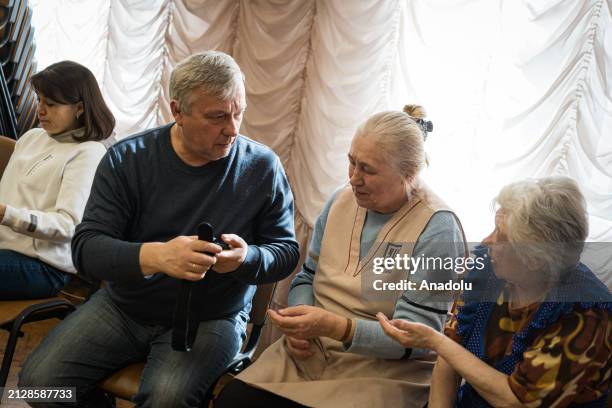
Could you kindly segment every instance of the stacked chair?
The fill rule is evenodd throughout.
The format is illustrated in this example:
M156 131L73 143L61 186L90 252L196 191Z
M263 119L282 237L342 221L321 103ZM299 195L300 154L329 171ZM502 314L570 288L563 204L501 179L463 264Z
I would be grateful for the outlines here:
M29 81L30 77L36 72L34 30L31 24L33 11L26 0L0 0L0 104L0 134L16 139L37 124L36 110L37 102L36 95Z

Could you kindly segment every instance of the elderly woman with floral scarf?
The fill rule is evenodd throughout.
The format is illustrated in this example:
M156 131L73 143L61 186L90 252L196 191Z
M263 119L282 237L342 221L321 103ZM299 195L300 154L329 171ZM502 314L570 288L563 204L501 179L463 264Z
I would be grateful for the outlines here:
M605 407L612 368L612 307L610 291L580 260L588 228L585 201L576 183L567 177L550 177L510 184L502 189L498 197L495 229L473 253L485 260L482 270L472 270L466 278L474 284L472 291L463 293L463 305L457 304L443 334L421 324L395 320L390 321L383 315L379 315L379 321L386 333L406 347L425 347L437 352L438 358L432 377L429 407L515 407ZM459 387L461 377L466 381Z

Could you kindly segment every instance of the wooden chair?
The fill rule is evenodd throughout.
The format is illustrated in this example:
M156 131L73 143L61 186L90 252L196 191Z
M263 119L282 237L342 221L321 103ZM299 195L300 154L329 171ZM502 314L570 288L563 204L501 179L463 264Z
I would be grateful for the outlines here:
M11 156L13 152L15 147L16 141L12 139L5 136L0 136L0 180L2 176Z
M9 331L9 338L5 349L0 372L0 388L5 386L7 381L18 338L23 336L21 329L24 324L53 318L58 318L63 319L66 315L74 310L75 306L65 299L59 296L51 298L31 300L0 301L0 328Z
M229 375L236 375L246 368L252 363L254 354L259 343L261 333L266 321L267 311L277 284L267 284L265 285L259 285L253 299L253 305L250 315L250 329L248 337L242 351L237 355L224 372L213 383L209 389L205 398L204 407L208 406L213 397L213 393L217 385L224 376ZM131 401L138 391L140 380L145 362L140 362L128 366L118 371L100 383L99 386L108 394L116 398Z
M9 338L5 350L0 370L0 389L5 387L17 343L18 338L23 336L21 329L24 324L52 318L58 318L62 319L69 313L75 310L75 305L87 299L100 285L96 282L89 282L81 278L74 276L66 287L62 290L58 296L43 299L21 300L0 301L0 328L9 332ZM0 136L0 179L15 147L15 140L4 136Z
M24 324L54 318L62 319L71 312L75 310L76 306L91 296L98 286L81 278L74 276L66 287L59 292L58 296L41 299L0 301L0 329L10 332L5 350L0 371L0 388L4 387L7 381L18 339L24 335L21 329Z

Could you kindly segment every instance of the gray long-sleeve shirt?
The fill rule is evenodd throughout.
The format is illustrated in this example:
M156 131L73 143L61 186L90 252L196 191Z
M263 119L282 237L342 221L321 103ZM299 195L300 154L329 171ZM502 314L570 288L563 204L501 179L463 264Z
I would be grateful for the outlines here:
M413 253L428 257L455 258L463 256L463 235L453 213L442 211L434 214L415 244ZM347 352L385 358L394 359L419 357L430 352L423 349L406 349L385 334L377 321L356 319L356 327L352 342L344 345ZM323 235L330 208L336 197L337 191L326 204L315 225L309 250L305 263L292 282L288 298L288 305L307 304L314 305L313 288L312 284L316 273ZM393 318L423 323L437 330L442 331L451 302L442 302L431 299L431 294L425 291L410 291L406 290L396 304ZM394 214L381 214L368 210L361 237L360 257L366 256L380 230ZM428 280L440 280L439 271L418 268L411 279L415 281ZM435 273L435 279L429 279Z

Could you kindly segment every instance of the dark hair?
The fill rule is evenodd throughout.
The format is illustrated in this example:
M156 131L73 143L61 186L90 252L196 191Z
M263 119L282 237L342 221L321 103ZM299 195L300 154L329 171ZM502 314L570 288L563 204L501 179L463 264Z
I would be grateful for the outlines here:
M111 135L115 125L115 119L103 98L97 82L91 71L82 65L72 61L62 61L51 65L31 77L30 81L36 92L61 104L75 104L82 101L83 107L83 113L78 119L79 125L85 128L84 134L81 138L74 137L77 141L82 142L91 140L98 141L106 139Z

